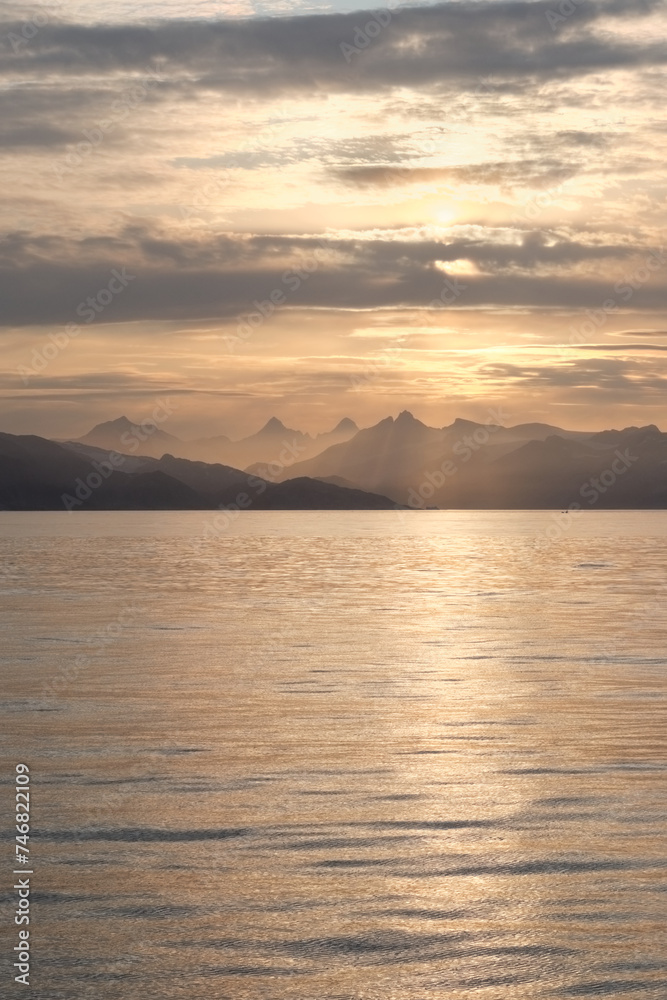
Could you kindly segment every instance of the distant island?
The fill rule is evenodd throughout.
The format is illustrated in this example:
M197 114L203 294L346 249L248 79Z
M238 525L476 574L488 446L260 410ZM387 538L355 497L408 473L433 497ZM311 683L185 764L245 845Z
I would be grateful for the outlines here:
M260 431L236 442L220 436L187 442L162 431L156 421L133 424L126 416L98 425L77 441L53 441L39 436L0 433L0 510L173 510L224 509L241 510L536 509L667 509L667 435L653 425L598 432L570 431L538 422L509 427L490 421L482 423L460 419L443 428L430 428L405 411L362 430L345 418L330 432L314 436L287 428L274 417Z

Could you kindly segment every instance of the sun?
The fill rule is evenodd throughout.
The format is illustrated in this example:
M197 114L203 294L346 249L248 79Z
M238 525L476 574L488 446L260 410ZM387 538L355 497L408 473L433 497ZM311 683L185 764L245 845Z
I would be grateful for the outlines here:
M443 225L448 226L454 223L456 216L456 212L453 206L449 203L439 203L434 207L433 214L434 221L439 225Z

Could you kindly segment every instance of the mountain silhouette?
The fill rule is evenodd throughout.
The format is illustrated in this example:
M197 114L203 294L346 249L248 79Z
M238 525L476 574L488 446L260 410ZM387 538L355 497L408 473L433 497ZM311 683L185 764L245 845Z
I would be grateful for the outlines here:
M158 428L135 448L149 444L154 449L127 454L84 442L115 439L151 429L122 418L99 425L80 441L55 443L35 436L0 435L0 504L6 509L59 509L73 481L84 481L101 467L114 473L103 476L85 502L91 508L205 509L234 502L236 494L246 494L257 509L384 509L391 506L496 509L568 508L573 505L607 508L667 508L667 436L654 425L592 432L564 430L541 422L505 427L495 422L482 423L461 418L442 428L429 427L404 409L396 418L388 417L361 431L347 418L330 431L315 437L291 429L274 416L257 432L234 443L225 438L227 451L239 455L266 454L269 461L251 463L242 470L241 463L186 458L168 444L190 449L196 442L183 442Z
M148 419L142 423L136 424L132 422L125 415L116 419L98 424L82 438L78 439L80 443L128 454L144 453L158 458L167 451L179 450L183 443L176 437L162 430L156 422Z
M506 428L495 422L481 423L460 418L444 428L430 428L404 410L396 419L389 417L311 458L282 471L278 478L283 481L293 476L307 476L337 482L343 481L393 498L397 503L420 507L503 509L562 508L576 502L586 508L594 492L596 507L664 507L667 490L667 436L654 426L600 432L568 431L545 424L522 424ZM618 453L630 448L630 461L616 477L612 488L589 486L585 485L615 466L621 468Z
M34 436L18 436L0 433L0 510L23 510L213 509L232 506L238 509L395 509L397 505L390 498L334 484L303 478L276 485L237 469L180 459L168 454L157 460L151 456L125 456L112 450L108 452L75 442L64 445Z
M350 418L343 418L332 431L322 433L314 437L307 433L287 427L278 417L271 417L259 431L235 441L224 435L219 435L187 441L166 432L152 418L136 424L125 416L98 424L74 443L130 455L140 454L158 459L167 454L180 458L245 469L257 463L270 464L281 462L283 466L312 457L331 445L348 440L358 431L357 425Z
M345 434L355 434L359 429L356 423L348 417L341 419L338 424L334 427L332 431L318 435L318 438L323 438L329 436Z

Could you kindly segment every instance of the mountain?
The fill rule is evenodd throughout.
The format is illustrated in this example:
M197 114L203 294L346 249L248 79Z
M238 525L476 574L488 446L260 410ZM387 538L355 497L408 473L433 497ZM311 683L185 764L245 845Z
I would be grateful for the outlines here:
M543 440L532 440L509 452L497 454L492 445L476 462L460 463L443 481L437 480L434 491L417 488L412 500L427 494L428 501L440 507L502 509L544 509L567 508L575 504L585 509L593 507L606 509L667 508L667 436L650 427L629 429L603 436L591 435L586 441L552 435Z
M333 430L319 435L318 438L322 438L334 436L348 435L351 436L356 433L359 429L356 423L349 418L342 418Z
M0 509L56 509L62 506L60 496L78 476L85 475L92 469L84 459L68 452L55 443L32 435L19 437L0 432Z
M318 434L314 440L315 450L312 452L315 454L334 444L341 443L351 439L359 430L357 424L349 418L343 418L331 431Z
M284 470L277 478L283 480L297 476L306 476L326 480L336 477L355 483L360 488L379 492L394 496L413 481L420 464L420 455L439 442L441 431L428 427L405 410L396 419L388 417L372 427L361 430L346 442L335 444L311 459L299 462Z
M0 433L0 509L15 510L115 509L196 509L202 506L201 497L184 484L157 470L132 474L113 467L107 462L107 467L60 445L35 436L16 436Z
M217 463L212 464L184 459L167 454L155 463L155 468L164 473L184 483L194 490L202 494L211 495L230 489L242 489L247 482L247 474L237 469Z
M285 467L314 456L333 444L349 440L359 429L350 418L343 418L333 430L314 436L289 428L274 416L257 432L235 441L223 435L185 441L162 430L154 420L149 419L137 424L125 416L97 425L84 436L71 443L133 456L138 455L159 458L166 454L185 459L225 465L243 469L259 464Z
M315 437L303 432L286 427L281 421L274 417L257 433L233 443L226 453L226 459L235 465L271 479L276 479L275 471L276 467L290 468L296 461L304 461L318 454L330 446L350 440L358 431L357 425L350 418L345 418L339 422L333 430L319 434Z
M653 426L597 433L569 431L543 424L526 424L509 427L460 419L443 428L430 428L405 411L395 419L390 417L358 433L350 441L328 448L310 460L299 462L281 472L280 480L303 475L326 481L354 483L362 489L376 491L412 507L435 506L447 508L560 508L576 502L586 506L595 492L595 504L601 507L662 507L667 486L667 436ZM617 475L614 470L628 446L637 457ZM598 488L591 482L604 473L609 480L614 475L614 488Z
M160 429L155 421L147 420L140 424L134 424L127 417L123 416L117 419L98 424L82 438L78 439L78 443L120 453L133 455L138 453L158 458L168 451L177 452L185 445L178 438Z
M314 442L310 435L287 427L277 418L273 417L256 433L231 443L226 450L224 460L239 468L245 468L259 462L268 463L293 464L297 457L304 456L311 452Z
M57 443L64 448L90 461L105 462L109 460L110 452L115 450L95 446L77 441L62 441ZM118 466L123 471L131 473L139 471L145 471L157 464L158 460L144 455L134 456L125 454L122 463Z
M250 476L248 492L253 509L270 510L397 510L400 506L388 498L377 494L306 478L291 479L279 484L266 483L256 477ZM229 495L222 502L234 504L239 504L239 495Z
M230 438L224 435L218 435L184 442L175 449L179 457L187 458L194 461L217 463L225 455L228 448L232 442Z
M53 442L34 436L15 436L2 433L0 437L0 510L150 509L197 509L204 506L201 496L180 481L172 478L158 470L127 472L121 467L115 467L107 460L106 465Z
M169 455L156 459L150 456L127 457L119 453L99 451L91 446L74 443L63 445L34 436L17 436L0 433L0 510L34 510L213 509L225 507L235 509L396 509L396 504L386 497L305 478L276 485L233 468L190 461Z
M287 474L296 462L303 462L319 454L333 445L348 441L357 434L358 427L350 418L343 418L332 431L320 433L316 437L286 428L274 418L258 434L240 441L236 443L240 451L236 462L251 473L273 481L294 477ZM243 457L247 457L254 452L262 454L262 458L243 462ZM266 446L267 442L271 444L270 451ZM251 442L251 451L246 450Z
M275 418L248 439L252 447L272 449L275 457L267 464L255 463L244 471L232 463L194 461L168 451L158 458L144 453L124 455L79 442L57 444L38 437L0 435L0 504L7 509L61 509L63 494L72 493L72 482L81 481L83 494L91 473L100 481L85 499L86 508L208 509L236 503L237 495L258 509L384 509L396 506L477 509L556 509L578 504L584 508L667 508L667 437L655 425L591 432L568 431L545 424L522 424L511 427L460 419L442 428L429 427L406 411L355 432L351 420L327 433L352 435L301 461L300 448L313 447L327 434L314 438L288 428ZM113 421L116 433L127 424ZM76 494L72 509L81 507Z
M551 424L534 423L526 423L503 429L507 438L519 441L544 440L555 435L565 439L585 441L592 437L592 432L564 430Z
M116 466L124 472L129 473L159 471L184 483L196 491L205 494L213 494L236 486L241 487L247 482L248 475L240 470L217 463L208 463L180 458L166 453L159 459L148 456L129 456L120 454L116 461ZM109 463L110 455L108 451L78 442L63 442L61 446L93 461Z

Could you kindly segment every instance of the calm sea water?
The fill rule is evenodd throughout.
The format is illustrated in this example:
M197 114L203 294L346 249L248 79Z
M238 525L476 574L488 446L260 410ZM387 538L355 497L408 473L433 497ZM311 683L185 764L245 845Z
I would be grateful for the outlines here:
M585 997L663 1000L667 994L666 774L667 512L589 512L559 525L550 512L414 512L330 513L244 512L236 521L206 529L207 513L2 513L2 798L13 809L14 764L27 761L32 775L33 987L13 986L10 955L14 944L11 839L3 863L3 993L45 998L127 1000L526 1000Z

